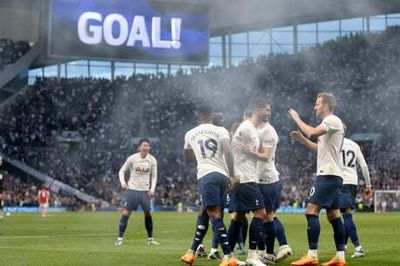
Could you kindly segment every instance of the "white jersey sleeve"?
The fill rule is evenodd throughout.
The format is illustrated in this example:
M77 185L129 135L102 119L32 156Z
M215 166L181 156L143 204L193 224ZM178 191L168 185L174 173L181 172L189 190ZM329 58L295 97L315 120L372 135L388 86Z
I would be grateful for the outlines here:
M158 170L157 168L158 166L156 158L153 156L151 156L151 165L150 178L151 176L150 183L150 192L151 190L154 194L156 186L158 177Z
M332 114L324 118L321 124L327 131L325 134L318 137L317 160L317 175L330 175L342 177L342 164L340 158L340 152L342 147L344 135L344 128L340 118Z
M366 187L371 187L371 182L370 175L369 171L368 166L359 146L357 144L358 148L357 157L357 162L361 169L365 182Z
M228 172L224 156L222 151L221 144L224 139L230 140L229 133L225 128L213 125L214 124L201 124L186 133L185 140L184 149L192 149L195 155L197 163L197 178L199 179L204 176L212 172L217 172L222 174L228 177Z
M264 126L258 130L261 146L263 148L267 148L271 149L270 157L267 161L259 160L257 162L257 172L259 183L270 184L279 181L279 173L276 168L275 163L275 157L278 141L278 135L275 129L268 123Z
M240 180L240 183L248 183L253 182L258 183L257 170L257 159L256 157L245 152L241 149L239 143L243 144L249 148L258 150L260 146L260 139L256 128L253 123L245 119L241 124L235 133L232 142L233 154L234 158L235 170L235 175L239 176Z

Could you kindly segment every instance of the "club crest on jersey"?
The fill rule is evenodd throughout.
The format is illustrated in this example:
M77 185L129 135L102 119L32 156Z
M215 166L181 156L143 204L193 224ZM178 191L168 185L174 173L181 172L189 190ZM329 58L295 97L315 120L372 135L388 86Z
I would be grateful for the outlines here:
M144 167L136 167L135 170L136 173L139 174L148 174L150 172L150 168L146 167L148 168Z

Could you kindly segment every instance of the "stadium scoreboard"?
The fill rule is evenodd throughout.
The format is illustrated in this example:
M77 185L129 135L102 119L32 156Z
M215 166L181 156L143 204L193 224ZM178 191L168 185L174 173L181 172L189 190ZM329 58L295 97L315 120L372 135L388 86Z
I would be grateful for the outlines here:
M209 56L209 26L208 5L204 2L191 3L144 0L127 1L123 0L51 0L50 13L49 46L49 56L58 57L123 60L153 63L202 64L208 64Z

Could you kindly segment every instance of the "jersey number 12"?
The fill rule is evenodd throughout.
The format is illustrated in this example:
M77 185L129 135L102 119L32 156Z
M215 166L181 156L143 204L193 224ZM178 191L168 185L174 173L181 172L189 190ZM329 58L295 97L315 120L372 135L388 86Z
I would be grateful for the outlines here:
M345 151L346 150L341 150L342 153L343 163L345 167L355 167L355 152L351 150ZM345 159L349 159L348 161Z

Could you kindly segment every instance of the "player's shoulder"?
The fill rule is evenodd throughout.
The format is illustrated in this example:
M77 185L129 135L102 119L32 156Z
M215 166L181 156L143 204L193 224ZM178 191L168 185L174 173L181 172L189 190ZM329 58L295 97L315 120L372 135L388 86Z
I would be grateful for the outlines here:
M322 123L329 126L331 128L333 128L339 130L344 131L344 127L342 121L339 117L334 114L330 114L323 119Z
M239 126L237 130L239 131L242 130L242 131L246 130L250 130L254 128L255 128L253 124L249 121L248 120L244 120Z
M344 144L347 146L353 147L355 149L359 149L359 145L354 141L350 139L346 138L344 138Z
M266 124L260 128L258 128L258 131L260 135L266 135L275 134L277 133L274 127L269 123Z
M335 114L331 114L324 118L325 121L329 121L331 122L338 123L342 124L342 120L336 115Z
M157 159L155 158L156 157L151 154L148 154L148 156L151 162L153 163L157 163Z
M195 127L189 130L185 133L185 138L193 134L194 131L196 131L198 126Z
M221 126L216 126L214 125L215 130L219 133L221 137L227 137L225 136L229 137L229 132L225 127Z
M138 152L133 154L132 154L128 156L127 161L133 161L137 159L140 155L140 153Z

